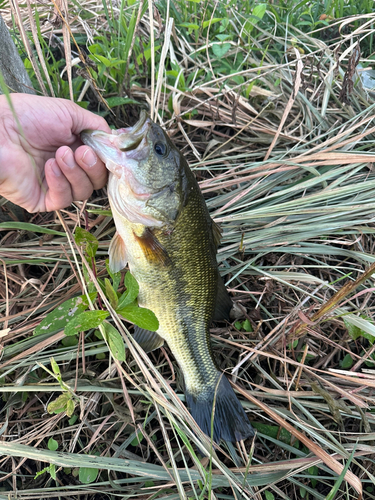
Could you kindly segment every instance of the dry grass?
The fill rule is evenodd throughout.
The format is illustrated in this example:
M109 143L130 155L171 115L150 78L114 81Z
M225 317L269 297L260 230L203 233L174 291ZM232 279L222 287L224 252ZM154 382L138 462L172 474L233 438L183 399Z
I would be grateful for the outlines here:
M375 370L369 362L374 352L374 284L368 266L374 263L375 174L374 169L374 100L352 68L356 57L357 40L370 35L374 18L369 16L355 34L352 30L330 45L300 32L295 44L259 29L253 39L257 50L246 54L250 67L240 72L246 83L237 83L218 71L210 58L208 33L194 48L167 16L161 24L155 12L140 17L136 6L137 35L148 39L151 25L159 48L159 71L153 86L147 77L127 91L132 98L148 104L155 118L167 128L176 145L183 150L197 176L213 217L224 229L219 255L221 270L235 301L241 305L253 331L240 330L240 324L213 325L213 345L219 364L237 386L244 405L258 431L254 444L250 441L211 452L211 458L202 457L199 450L210 450L210 442L200 433L183 405L178 370L167 347L146 356L133 344L123 324L114 318L128 345L127 362L119 364L109 355L107 345L92 332L81 334L77 345L67 345L63 332L33 337L33 330L51 309L85 290L76 263L82 256L69 235L77 225L89 228L100 242L97 258L98 276L106 276L105 259L114 228L111 218L89 211L108 207L105 190L86 203L77 203L60 214L24 215L35 224L64 232L63 237L9 229L1 233L0 305L3 316L1 375L3 398L0 457L0 498L168 498L271 498L315 498L323 500L336 483L338 489L335 498L374 498L374 404ZM87 2L83 13L70 12L69 29L64 23L55 28L53 4L39 7L43 36L87 34L90 43L94 34L108 28L101 3ZM50 367L52 356L59 365L64 379L76 397L75 419L47 413L46 407L63 389L41 366ZM170 82L164 70L167 58L178 61L184 78L201 68L188 90ZM78 475L83 467L101 469L96 482L83 484ZM286 45L285 57L282 63L266 49L269 40ZM27 33L33 24L26 8L17 12ZM47 472L34 479L35 474L48 464L56 464L56 480ZM239 42L230 49L232 60L247 51ZM347 461L351 462L342 485L337 479ZM89 85L85 89L93 103L100 100ZM59 442L57 451L47 450L50 437ZM18 218L3 200L2 207L12 220ZM129 106L127 119L134 120L138 108ZM207 80L207 72L213 65L214 78ZM68 67L68 75L74 76L77 67ZM243 90L252 84L248 99ZM116 119L123 119L123 108Z

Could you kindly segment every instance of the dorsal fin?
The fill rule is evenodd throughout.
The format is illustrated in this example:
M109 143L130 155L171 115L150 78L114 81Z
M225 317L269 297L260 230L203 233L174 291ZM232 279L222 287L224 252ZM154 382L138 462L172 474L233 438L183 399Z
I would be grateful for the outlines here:
M214 321L221 321L225 320L230 321L230 312L233 306L232 301L225 286L224 282L220 275L219 275L218 279L217 294L214 313L213 318Z
M125 267L127 263L126 249L125 244L120 234L116 230L116 233L112 240L110 244L109 251L109 264L110 270L114 273L121 271Z
M160 243L150 228L146 228L141 236L137 235L133 232L134 236L138 242L142 249L145 255L148 260L155 263L159 262L163 265L167 265L170 261L169 255L165 249Z
M221 241L222 230L218 224L212 220L212 228L213 240L216 247L217 249Z

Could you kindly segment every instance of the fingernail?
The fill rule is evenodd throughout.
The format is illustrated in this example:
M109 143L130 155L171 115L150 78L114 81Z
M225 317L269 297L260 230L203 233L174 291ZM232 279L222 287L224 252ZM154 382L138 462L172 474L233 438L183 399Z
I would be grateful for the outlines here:
M95 165L98 159L96 154L91 150L93 149L87 149L84 153L82 159L83 162L89 167L91 167Z
M54 161L51 166L53 172L56 177L60 177L61 175L61 171L59 167L56 162L57 161Z
M71 168L73 168L77 165L76 164L73 153L68 149L64 154L62 158L62 159L67 166Z

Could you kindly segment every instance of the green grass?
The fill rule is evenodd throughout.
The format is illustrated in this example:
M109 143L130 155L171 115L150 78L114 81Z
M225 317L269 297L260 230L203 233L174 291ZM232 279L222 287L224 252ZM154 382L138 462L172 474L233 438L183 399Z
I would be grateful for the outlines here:
M220 365L246 392L239 396L257 431L255 442L212 451L209 440L197 429L185 407L178 369L168 348L146 355L132 342L125 325L111 307L111 290L105 288L107 250L115 229L109 215L98 211L108 208L105 192L98 193L88 203L83 216L79 202L56 218L54 213L31 216L28 227L23 220L1 227L0 314L5 316L0 376L3 407L0 450L0 499L17 494L19 498L156 498L232 499L236 498L293 499L357 498L356 488L364 489L364 498L375 498L373 463L374 415L372 366L375 326L372 278L354 288L355 281L374 260L374 98L355 73L344 104L339 98L355 42L360 41L362 67L372 66L375 13L372 2L214 2L209 0L202 2L158 2L150 20L147 2L121 2L118 6L108 2L70 3L69 10L75 41L71 46L73 60L77 55L76 43L86 55L87 65L76 61L71 84L74 100L106 117L116 128L136 121L140 107L149 107L184 153L198 178L212 216L224 229L218 257L221 271L236 302L246 311L239 323L213 326L213 347ZM110 353L109 346L95 328L69 338L59 330L34 336L34 329L60 304L83 293L84 286L94 286L126 342L126 360L119 364ZM37 39L32 36L26 10L21 12L33 51L39 42L45 63L34 68L30 53L24 59L36 88L69 99L70 91L61 44L61 31L55 30L50 44L51 27L45 22L53 7L33 5ZM84 263L79 248L69 236L77 224L89 228L99 244L96 254L96 277ZM337 306L314 323L310 319L335 295ZM12 25L9 6L4 6L6 20ZM116 115L103 105L98 90ZM150 35L150 22L154 25L154 43ZM168 30L170 17L174 19L174 29ZM339 476L346 464L350 473ZM12 210L4 200L1 207Z

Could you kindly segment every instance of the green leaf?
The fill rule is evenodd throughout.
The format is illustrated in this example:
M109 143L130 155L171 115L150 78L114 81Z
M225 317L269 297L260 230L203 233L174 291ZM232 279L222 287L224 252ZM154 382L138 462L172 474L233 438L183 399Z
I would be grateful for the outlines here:
M147 61L150 59L151 55L151 47L150 47L145 50L144 50L143 54L138 55L137 57L137 61L138 65L141 65L143 61L143 56ZM154 51L155 53L159 50L161 46L159 45L154 47Z
M87 209L87 212L89 213L98 214L96 215L112 216L112 212L111 210L97 209Z
M373 352L365 361L365 365L370 368L374 368L375 364L375 355ZM363 349L363 351L361 351L360 356L363 357L364 357L366 353Z
M68 421L69 425L75 425L73 424L77 421L78 417L77 415L73 415Z
M109 259L106 259L105 264L106 262L106 267L107 271L111 278L113 283L113 287L116 292L117 292L118 287L121 280L121 276L122 274L121 272L113 273L112 272L109 266Z
M111 64L109 60L110 59L105 58L105 57L98 54L95 54L94 56L89 59L91 59L96 62L101 62L107 67L109 67Z
M30 223L18 222L8 221L10 222L4 222L0 223L0 229L14 229L23 230L40 233L49 234L60 236L66 236L66 233L50 229L34 224Z
M130 304L135 300L139 293L139 286L137 282L130 272L126 272L124 283L126 287L126 291L122 294L118 301L118 305L117 308L120 309Z
M318 476L318 473L319 471L317 466L312 466L308 468L308 471L311 476ZM317 483L318 482L316 478L310 478L311 483L314 489Z
M109 279L107 278L105 278L105 291L107 298L108 298L111 305L114 309L116 309L118 304L118 298L117 294L111 284Z
M233 75L235 76L230 76L230 79L234 81L236 84L240 85L244 83L245 81L242 75Z
M216 43L212 45L212 48L213 52L217 58L221 58L229 51L231 44L229 43Z
M340 364L342 369L350 369L353 364L353 360L350 355L351 354L346 354L344 358L343 359Z
M91 483L95 481L99 473L99 469L95 468L89 468L81 467L79 470L79 479L82 483L87 484Z
M71 398L70 400L68 400L66 407L66 413L69 418L73 416L75 406L74 402Z
M56 451L58 448L58 442L52 438L50 438L47 445L49 450L54 451Z
M244 26L244 30L250 33L256 24L263 18L265 13L266 13L267 8L267 4L259 4L254 7L254 8L250 17L248 21L245 22Z
M89 293L90 294L96 291L96 287L94 283L91 279L88 268L85 266L87 265L83 265L82 268L83 273L85 281L87 285L87 289Z
M198 30L199 29L199 25L187 22L185 22L177 25L180 27L183 27L194 30Z
M268 500L274 500L275 497L274 497L273 493L267 490L265 490L265 499Z
M253 10L252 15L260 19L252 20L253 24L257 23L257 22L263 18L265 13L266 13L267 8L267 4L265 4L267 3L259 4L255 6Z
M253 427L258 430L265 435L275 439L278 439L286 444L290 444L292 436L290 432L289 432L284 429L277 426L273 426L268 424L264 424L259 422L252 422ZM295 440L294 446L296 442Z
M92 311L87 311L82 313L75 317L65 326L64 331L65 335L69 336L74 335L82 331L85 331L97 327L108 317L109 313L107 311L97 310Z
M68 392L61 394L57 399L48 404L47 409L48 413L52 413L57 414L64 412L67 408L68 402L71 401L71 396Z
M118 331L112 324L106 322L103 324L105 331L106 337L112 356L116 359L120 361L125 361L126 358L124 341L121 335Z
M298 339L295 340L291 343L288 344L288 348L289 350L294 349L297 347L298 343Z
M75 233L75 240L78 246L82 246L89 257L94 258L98 247L98 241L95 236L90 233L81 227L77 226Z
M215 36L217 37L216 38L218 39L222 42L229 38L231 38L231 35L225 34L219 34Z
M249 320L247 318L243 323L242 328L247 332L252 332L254 331L252 326Z
M145 308L139 307L135 302L115 311L129 321L132 322L141 328L152 331L156 331L159 327L159 323L154 313L150 310Z
M77 345L79 341L77 337L76 336L73 336L69 337L64 337L61 341L62 345L65 347L73 347Z
M45 333L49 333L64 329L67 324L70 320L84 311L89 307L88 298L84 295L75 297L66 301L48 314L34 330L34 335L39 335ZM96 292L89 294L90 301L94 301L96 297Z
M347 327L348 333L350 337L354 340L355 340L361 336L362 334L362 330L358 327L350 323L344 318L343 318L345 326Z
M118 96L114 96L106 99L107 105L111 108L122 105L127 104L140 104L139 102L133 99L125 97ZM111 216L111 211L110 214Z
M208 28L206 27L210 26L215 23L219 22L223 20L222 18L214 18L207 21L204 21L202 27L203 25L203 29Z
M53 371L55 375L61 375L60 369L58 365L52 356L51 361L51 366Z
M40 471L36 473L36 475L34 476L34 480L35 479L41 475L42 475L47 472L50 472L50 467L52 466L48 466L46 467Z
M75 103L77 104L81 107L85 109L88 109L88 107L90 103L89 101L80 101Z
M51 464L49 467L49 472L51 476L55 481L56 479L56 468L55 464Z
M144 438L142 432L138 432L138 433L134 439L132 440L131 445L134 446L134 447L139 445Z
M346 326L349 334L354 341L359 337L363 337L367 339L372 345L375 340L375 327L373 323L367 319L350 314L347 314L343 319Z

